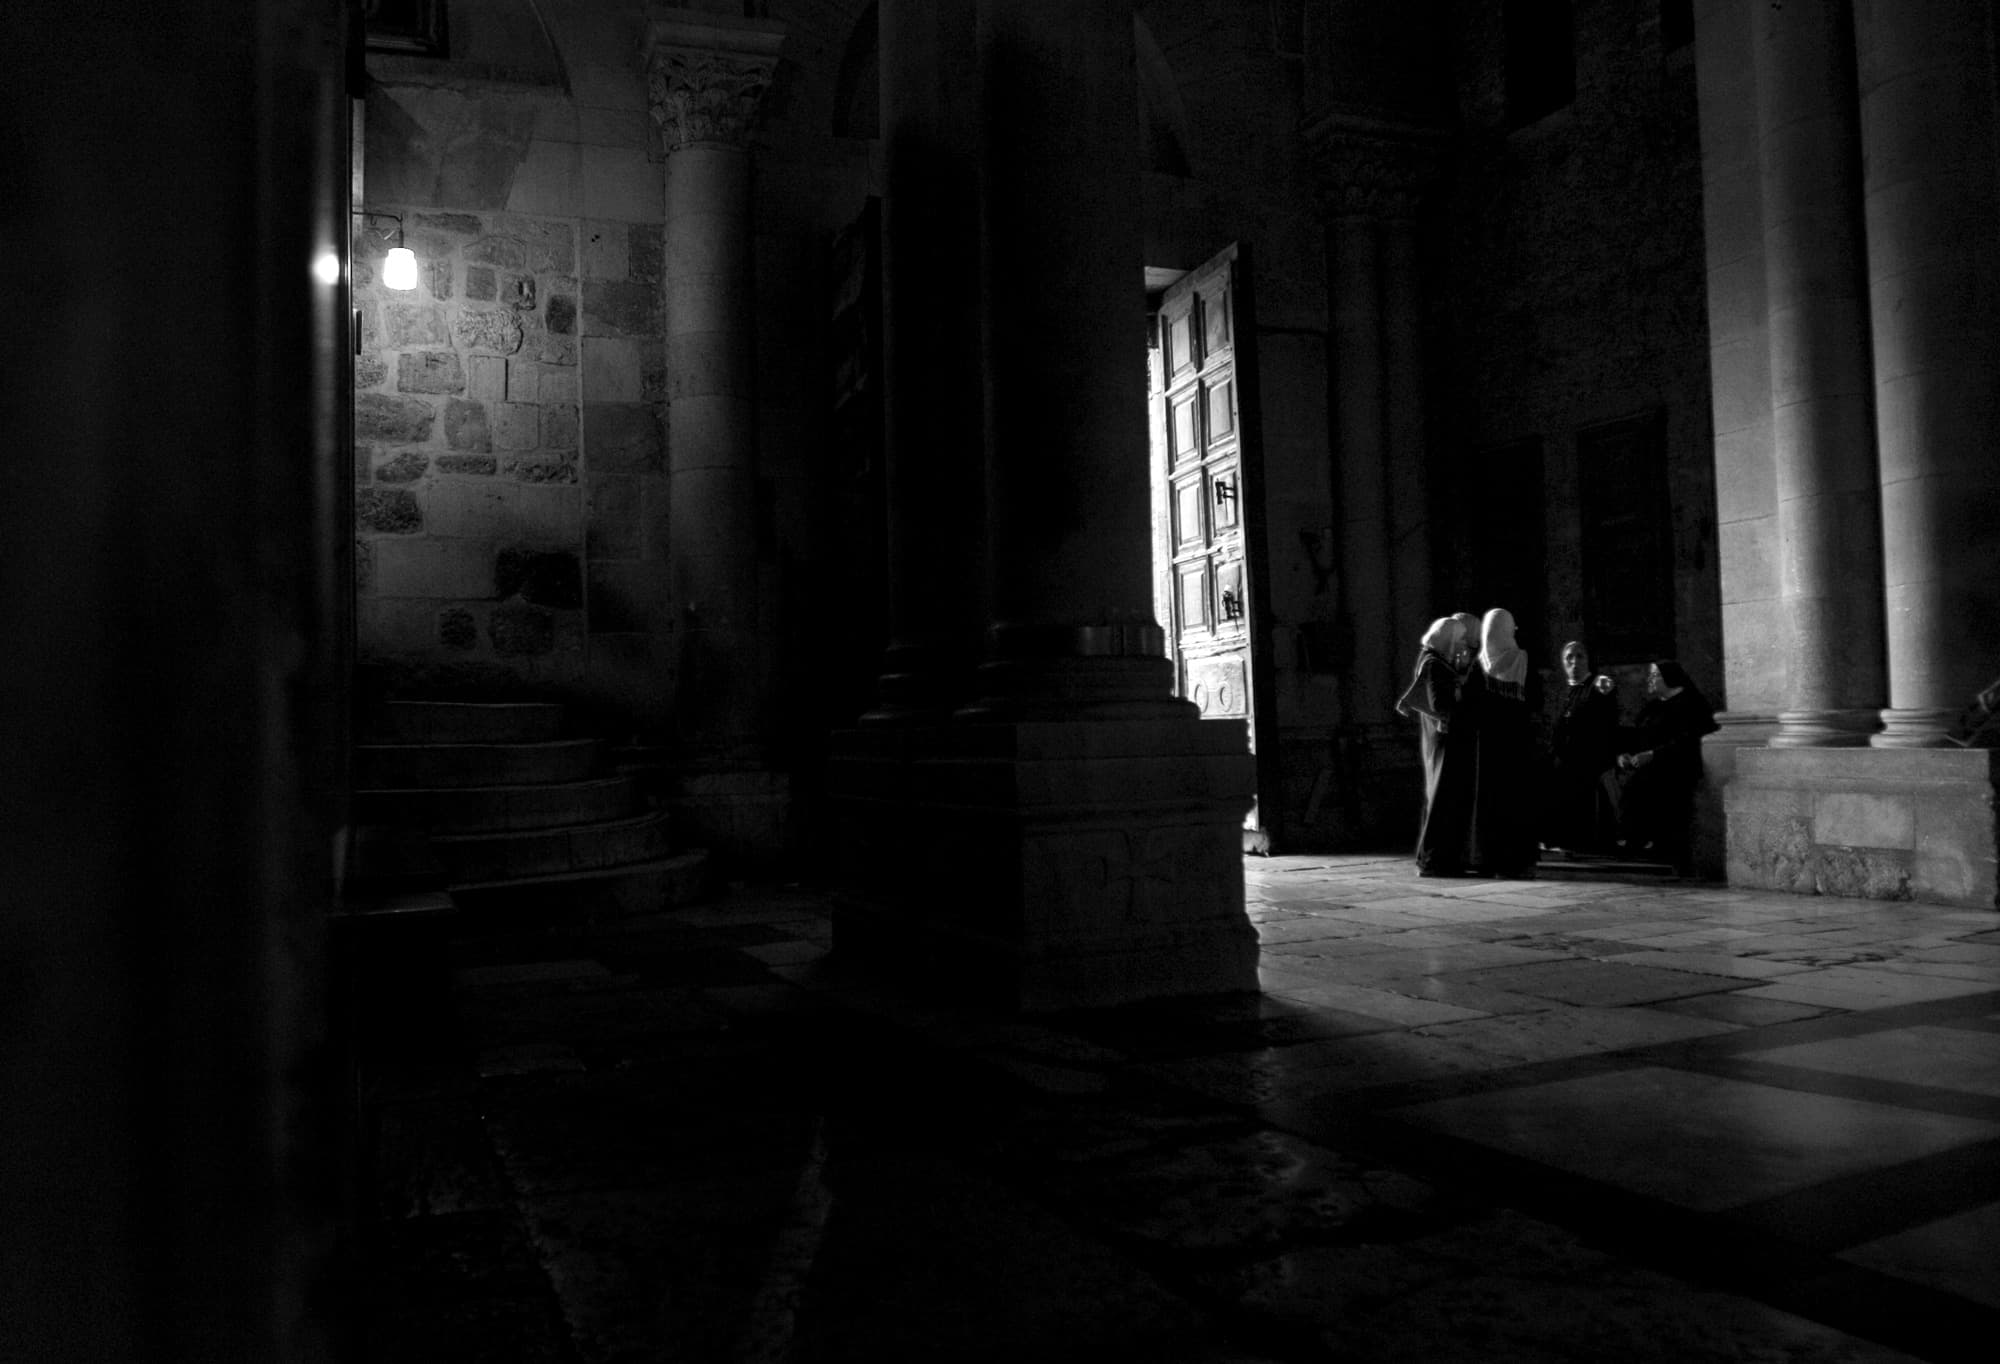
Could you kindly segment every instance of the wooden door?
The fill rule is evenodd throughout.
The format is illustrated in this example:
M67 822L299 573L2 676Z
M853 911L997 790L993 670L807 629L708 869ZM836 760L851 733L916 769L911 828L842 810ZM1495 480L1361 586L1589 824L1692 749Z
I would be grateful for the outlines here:
M1252 752L1258 751L1256 694L1259 689L1252 521L1255 445L1245 432L1243 397L1250 374L1239 248L1233 246L1165 289L1153 315L1149 343L1149 405L1153 475L1155 604L1175 669L1176 693L1196 703L1203 717L1249 721ZM1263 828L1254 806L1245 829Z

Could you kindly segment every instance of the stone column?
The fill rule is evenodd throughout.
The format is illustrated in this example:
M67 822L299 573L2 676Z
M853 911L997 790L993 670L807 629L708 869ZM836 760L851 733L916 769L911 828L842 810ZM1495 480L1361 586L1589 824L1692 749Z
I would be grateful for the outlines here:
M1393 588L1386 567L1391 563L1386 478L1385 368L1381 330L1379 239L1376 220L1362 209L1368 198L1344 184L1336 192L1336 216L1330 228L1331 327L1334 419L1341 536L1341 592L1351 653L1345 690L1347 723L1365 729L1388 726L1393 718L1397 664Z
M679 733L691 757L727 762L757 756L766 702L759 654L752 264L749 140L760 99L776 63L782 25L690 10L654 10L646 51L652 112L665 146L664 301L669 410L668 431L669 556L683 635L681 674L675 702Z
M1415 228L1415 213L1436 158L1431 138L1418 128L1341 118L1312 129L1323 208L1329 223L1334 417L1342 527L1342 582L1353 650L1346 699L1350 724L1400 734L1392 708L1407 660L1427 623L1446 609L1433 598L1423 397L1420 276Z
M1847 0L1799 0L1755 10L1754 57L1773 430L1780 539L1781 596L1789 637L1785 701L1772 747L1815 747L1864 743L1876 724L1883 688L1880 534L1861 225L1859 125L1853 94L1852 31Z
M1107 0L1005 0L978 8L984 139L981 158L987 420L989 661L984 670L982 708L1015 715L1134 705L1176 715L1193 708L1171 698L1172 673L1153 611L1146 409L1142 367L1145 321L1135 108L1136 94L1130 12Z
M880 688L880 704L863 721L907 724L939 720L964 699L984 631L981 604L984 421L978 293L967 286L966 269L979 234L976 32L973 6L925 0L882 0L879 17L883 154L884 402L892 636Z
M1985 0L1861 0L1856 6L1869 277L1871 292L1889 655L1889 701L1875 745L1894 748L1943 745L1958 713L2000 668L2000 461L1993 446L2000 422L2000 139L1996 136L1994 19Z
M1402 644L1401 655L1391 659L1395 679L1430 621L1442 612L1435 593L1431 536L1429 458L1426 426L1421 285L1415 217L1416 195L1411 192L1398 195L1394 213L1383 221L1381 245L1386 477L1388 491L1390 564L1393 589L1391 645Z
M1243 721L1201 721L1193 704L1173 697L1161 630L1153 617L1145 399L1143 261L1137 216L1139 156L1131 5L1115 0L980 0L976 28L980 216L979 299L982 321L988 631L977 700L946 726L899 731L915 739L907 789L878 804L899 813L900 897L846 904L835 920L835 950L851 962L899 965L914 984L939 983L958 997L1035 1010L1121 1003L1150 997L1254 991L1258 946L1242 905L1241 830L1255 781ZM934 510L896 504L898 519Z

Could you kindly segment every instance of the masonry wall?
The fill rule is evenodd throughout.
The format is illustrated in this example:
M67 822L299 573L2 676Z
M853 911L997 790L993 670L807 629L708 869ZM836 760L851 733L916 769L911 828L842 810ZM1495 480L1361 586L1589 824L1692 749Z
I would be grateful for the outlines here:
M1432 244L1443 265L1431 325L1441 344L1433 389L1434 455L1444 479L1438 509L1453 529L1439 540L1465 609L1491 607L1480 589L1494 577L1492 544L1538 546L1543 553L1545 608L1538 619L1520 619L1523 642L1555 691L1557 649L1585 630L1585 519L1579 437L1601 424L1650 416L1662 423L1671 542L1672 649L1714 702L1725 704L1703 244L1702 189L1693 45L1665 46L1656 0L1604 0L1574 6L1576 91L1572 104L1522 128L1508 129L1501 4L1459 5L1453 35L1460 140ZM1543 480L1523 519L1494 527L1479 463L1499 447L1539 440ZM1612 656L1628 715L1642 700L1644 659Z
M372 54L364 164L366 209L398 215L421 269L416 291L386 290L379 281L385 219L366 219L358 236L354 280L362 343L356 366L357 645L362 661L386 665L394 684L434 694L543 695L576 702L608 729L632 732L661 727L670 708L674 658L665 569L664 368L660 307L662 172L650 145L636 6L564 7L553 46L539 32L474 35L450 62Z

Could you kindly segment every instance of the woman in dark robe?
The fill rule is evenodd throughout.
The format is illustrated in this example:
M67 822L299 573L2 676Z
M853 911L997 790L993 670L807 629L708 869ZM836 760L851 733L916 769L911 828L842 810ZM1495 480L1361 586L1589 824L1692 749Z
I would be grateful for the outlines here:
M1481 625L1481 647L1476 667L1469 672L1460 706L1471 711L1474 727L1474 787L1469 861L1474 873L1532 880L1537 858L1537 842L1534 831L1535 743L1526 697L1527 655L1516 645L1514 619L1504 608L1488 610Z
M1550 735L1541 839L1546 846L1576 851L1597 851L1609 844L1615 832L1615 817L1602 781L1617 757L1619 711L1612 678L1591 672L1587 650L1579 640L1564 644L1561 657L1566 683Z
M1459 694L1469 653L1462 624L1449 616L1433 622L1423 637L1411 684L1397 704L1399 712L1419 719L1425 779L1425 800L1415 857L1421 876L1463 876L1466 866L1472 787L1471 725L1459 709Z
M1652 665L1648 678L1648 697L1622 742L1623 753L1617 760L1621 783L1620 824L1625 851L1640 854L1650 853L1684 867L1689 860L1689 832L1692 793L1702 774L1701 738L1719 728L1712 705L1675 660L1661 658Z

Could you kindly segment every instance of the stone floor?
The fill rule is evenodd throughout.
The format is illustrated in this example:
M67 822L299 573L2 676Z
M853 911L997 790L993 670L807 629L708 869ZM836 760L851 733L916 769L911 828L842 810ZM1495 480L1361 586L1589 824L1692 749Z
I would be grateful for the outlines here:
M377 1361L855 1361L1841 1361L1985 1359L2000 1333L2000 914L1684 885L1417 879L1406 859L1298 857L1246 861L1251 910L1263 939L1263 997L1002 1022L873 991L831 961L825 900L805 889L742 890L705 907L580 933L491 926L453 942L448 989L380 1022L362 1048L364 1250L359 1353Z

